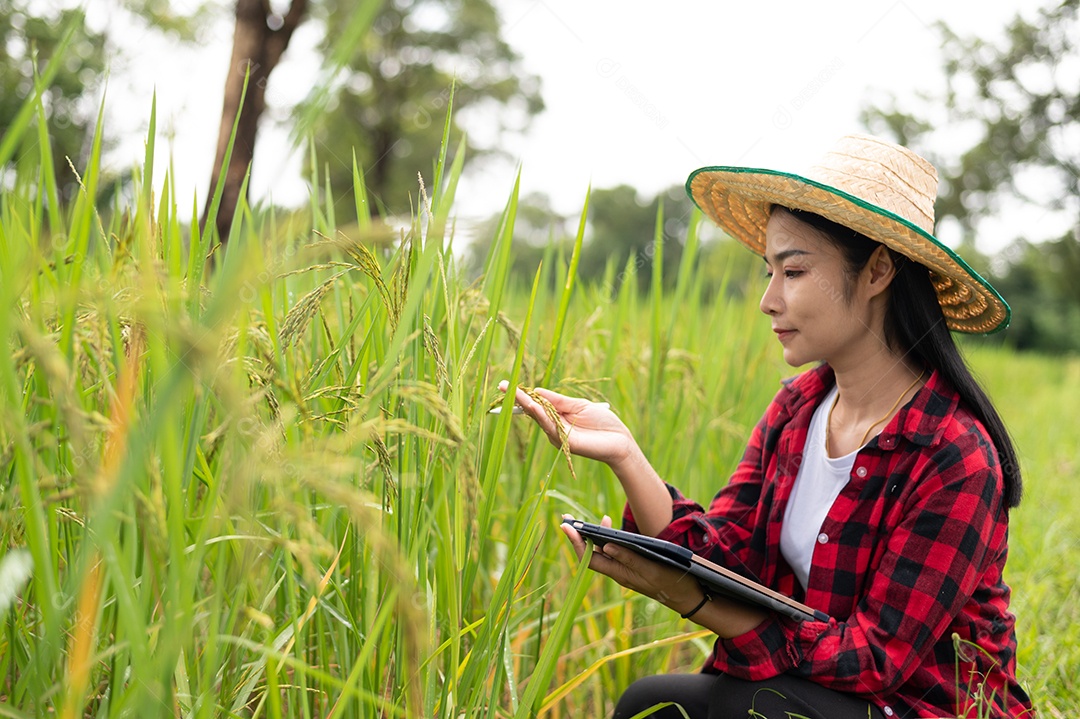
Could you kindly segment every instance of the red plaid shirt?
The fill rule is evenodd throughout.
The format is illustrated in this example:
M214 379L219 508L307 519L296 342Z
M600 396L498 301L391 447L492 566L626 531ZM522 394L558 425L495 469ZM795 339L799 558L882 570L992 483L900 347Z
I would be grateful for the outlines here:
M991 703L995 718L1033 715L1030 700L1016 681L1014 617L1008 610L1010 590L1001 577L1007 554L1007 514L998 457L982 425L960 404L958 395L937 373L856 457L849 481L828 512L815 547L807 590L803 592L780 552L780 529L814 410L834 383L833 370L824 364L793 379L780 390L755 429L745 454L728 484L714 498L707 512L669 485L674 503L674 520L658 537L681 544L717 563L735 569L832 616L830 622L794 621L777 615L747 634L728 640L718 639L705 670L757 681L788 672L836 690L866 697L891 717L976 716L976 695ZM623 526L638 531L628 506ZM956 652L953 635L964 641Z

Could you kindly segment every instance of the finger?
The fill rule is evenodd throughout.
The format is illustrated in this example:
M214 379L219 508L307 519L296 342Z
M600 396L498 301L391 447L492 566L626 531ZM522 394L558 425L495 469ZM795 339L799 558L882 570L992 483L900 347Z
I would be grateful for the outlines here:
M539 404L534 401L522 388L518 387L515 393L515 401L524 407L530 407L540 409Z
M589 566L591 570L606 576L625 586L625 568L609 557L602 552L600 547L595 547L590 559Z
M618 574L624 570L619 564L609 557L604 555L601 547L595 547L588 565L591 570L612 578L618 580ZM570 540L576 555L580 561L587 548L586 542L574 528L566 524L561 524L560 528Z
M527 400L531 403L531 398L519 387L515 387L515 404L525 406L522 400ZM509 381L504 379L498 383L497 388L499 391L506 392L509 390Z
M643 568L640 564L641 557L635 552L619 545L614 543L607 543L602 548L602 552L606 558L619 565L625 571L633 573L639 573Z
M585 551L585 542L578 532L570 524L560 524L560 528L570 541L573 548L579 560Z
M609 410L610 404L606 402L593 402L583 398L572 397L542 388L535 388L534 392L548 401L563 415L571 415L590 409ZM544 411L533 399L520 388L516 388L515 397L515 402L523 407L531 405L539 411ZM504 392L508 390L510 383L506 380L501 380L496 387Z
M543 407L518 387L515 397L515 402L522 407L523 412L535 421L554 446L561 447L562 443L562 438L558 427Z
M515 399L516 404L520 405L525 413L533 419L550 438L558 438L558 433L554 423L540 404L536 402L526 393L522 389L518 388L516 392Z
M528 413L531 408L535 407L536 403L532 401L530 397L519 387L515 387L514 392L514 404L522 410ZM500 391L505 392L509 391L509 382L506 380L501 380L496 387Z
M529 399L528 395L519 387L515 387L515 402L520 405L522 399ZM499 381L497 388L498 390L505 393L509 390L509 383L506 379Z
M612 527L612 522L611 517L605 514L602 518L601 523L600 523L602 527L608 527L608 528Z
M593 403L586 399L577 397L572 397L565 395L543 388L538 388L533 389L537 394L552 404L560 413L565 415L574 414L585 410Z

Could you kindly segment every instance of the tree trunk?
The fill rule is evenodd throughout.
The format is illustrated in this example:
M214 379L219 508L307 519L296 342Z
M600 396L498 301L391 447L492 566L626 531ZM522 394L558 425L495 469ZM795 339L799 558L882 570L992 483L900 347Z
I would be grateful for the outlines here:
M201 231L207 231L206 224L236 116L240 113L232 154L225 176L221 202L215 223L220 243L224 245L227 241L233 217L239 201L244 178L252 161L259 121L265 109L265 94L268 78L287 47L293 32L306 15L308 0L292 0L286 16L277 19L281 25L274 30L271 21L275 19L268 0L236 0L236 19L232 54L226 79L224 101L216 154L209 191L200 222ZM240 103L246 73L250 74L242 108Z

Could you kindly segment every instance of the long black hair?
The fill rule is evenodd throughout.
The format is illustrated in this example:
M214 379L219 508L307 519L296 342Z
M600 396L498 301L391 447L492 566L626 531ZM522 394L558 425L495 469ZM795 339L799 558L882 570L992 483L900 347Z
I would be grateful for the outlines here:
M1004 424L989 398L971 373L949 331L933 285L930 269L889 248L897 271L892 281L885 318L886 339L894 350L914 356L925 366L936 370L958 393L963 403L985 427L998 454L1003 473L1005 506L1010 508L1018 505L1022 495L1022 480L1018 458L1013 444ZM845 226L810 212L774 205L772 209L785 210L801 221L817 229L841 249L848 277L853 277L863 269L880 243Z

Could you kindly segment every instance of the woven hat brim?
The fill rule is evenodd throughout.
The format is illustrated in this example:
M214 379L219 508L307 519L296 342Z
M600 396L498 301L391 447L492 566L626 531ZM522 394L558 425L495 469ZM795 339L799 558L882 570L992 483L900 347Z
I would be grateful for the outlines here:
M766 228L772 204L815 213L859 232L928 267L934 274L934 285L949 328L964 333L991 334L1007 327L1011 318L1011 309L998 292L960 257L931 234L897 214L839 189L796 174L758 168L717 166L700 168L692 173L686 183L686 191L698 207L719 226L758 255L764 255Z

